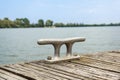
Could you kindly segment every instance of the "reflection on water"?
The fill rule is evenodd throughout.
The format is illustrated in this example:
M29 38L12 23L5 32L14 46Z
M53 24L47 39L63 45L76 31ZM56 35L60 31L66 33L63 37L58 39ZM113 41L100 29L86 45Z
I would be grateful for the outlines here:
M100 51L117 50L119 50L120 48L120 36L119 38L120 31L120 27L81 27L79 28L29 28L19 29L0 29L0 64L14 63L18 62L35 60L44 59L46 59L47 56L52 55L53 55L54 49L53 51L53 46L49 45L40 46L36 43L38 39L47 38L61 38L78 37L86 37L86 41L81 43L75 43L73 47L73 53L77 53L81 54L86 53L90 53ZM64 56L66 51L66 47L64 45L61 47L61 51L63 57Z

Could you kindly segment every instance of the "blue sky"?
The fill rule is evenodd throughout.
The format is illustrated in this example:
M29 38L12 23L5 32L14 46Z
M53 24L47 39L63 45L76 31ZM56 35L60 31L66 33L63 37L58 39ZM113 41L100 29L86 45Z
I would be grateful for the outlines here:
M30 21L35 23L39 19L43 19L45 20L50 19L54 21L55 22L60 22L67 23L71 22L86 23L109 23L113 22L115 23L120 22L120 0L0 0L0 19L3 19L4 17L8 17L13 20L16 18L22 18L27 17Z

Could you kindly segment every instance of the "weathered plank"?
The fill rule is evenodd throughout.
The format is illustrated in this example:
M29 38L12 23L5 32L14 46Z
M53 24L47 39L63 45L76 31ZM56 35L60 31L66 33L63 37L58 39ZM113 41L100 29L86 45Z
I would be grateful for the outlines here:
M120 56L120 50L116 50L118 51L108 51L108 53L118 53Z
M85 56L96 59L100 59L99 60L112 62L118 64L120 64L120 54L116 53L103 52L101 53L93 54L91 54L87 55L89 54L85 55Z
M65 62L67 63L63 63L59 64L59 65L68 67L74 69L76 69L80 72L82 70L91 74L92 75L103 78L104 79L112 80L116 80L120 79L120 74L118 73L108 71L97 68L93 67L80 64L78 64L70 62Z
M44 71L44 72L49 74L50 75L51 73L51 77L59 77L56 79L68 79L66 80L72 79L76 79L77 80L77 78L76 78L62 74L58 72L52 70L52 71L49 69L45 69L42 67L41 67L34 65L26 65L28 66L39 71L40 70ZM80 79L79 78L79 80L80 80Z
M36 69L34 66L30 66L26 64L21 65L23 64L19 65L21 64L13 66L16 67L20 69L27 70L27 71L36 73L39 77L39 78L48 79L54 80L55 79L66 79L61 77L63 76L60 77L55 74L54 75L51 71L49 74L49 71L44 69L38 69L40 68Z
M25 72L20 73L22 72L20 71L15 69L8 66L1 66L0 69L5 70L3 71L8 71L9 72L17 75L25 78L29 80L36 80L30 76L27 76Z
M4 77L3 78L1 74L0 76L0 80L6 80Z
M91 79L97 79L99 80L104 79L99 77L89 74L89 73L82 70L78 71L77 68L71 68L64 66L62 66L58 64L59 65L55 64L50 65L50 64L48 65L44 64L39 64L42 65L47 66L47 67L61 71L66 71L67 73L71 73L71 74L79 76L83 76L84 78Z
M40 64L31 63L29 64L37 67L40 69L46 70L52 72L52 73L55 72L55 74L59 76L66 77L68 79L73 79L77 80L86 79L87 80L87 78L73 74L74 73L70 73L62 70L55 69L48 67L45 66ZM50 65L50 64L49 63L49 65Z
M109 62L105 61L99 60L88 57L83 56L79 59L81 60L79 60L74 61L76 60L70 62L74 62L79 64L83 64L89 66L91 66L99 68L106 70L111 71L118 73L120 73L120 65L114 63L107 61Z
M41 76L35 72L24 69L26 68L21 68L17 66L16 65L18 64L11 66L7 67L7 68L16 70L19 74L23 74L34 79L40 80L44 79L44 76ZM46 76L46 78L47 78L47 77Z
M28 80L24 78L11 73L0 69L0 73L4 74L13 78L20 80Z
M4 78L2 79L11 80L19 80L17 79L12 77L2 73L0 73L0 75Z

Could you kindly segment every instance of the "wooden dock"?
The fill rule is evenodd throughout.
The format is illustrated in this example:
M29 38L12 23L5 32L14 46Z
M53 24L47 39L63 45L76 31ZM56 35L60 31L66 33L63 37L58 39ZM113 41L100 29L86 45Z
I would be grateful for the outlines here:
M80 55L82 56L78 59L74 60L64 61L53 63L47 63L47 62L43 60L31 62L25 63L16 64L12 64L0 66L0 80L120 80L120 51L110 51L108 52L104 52L93 54L88 54Z

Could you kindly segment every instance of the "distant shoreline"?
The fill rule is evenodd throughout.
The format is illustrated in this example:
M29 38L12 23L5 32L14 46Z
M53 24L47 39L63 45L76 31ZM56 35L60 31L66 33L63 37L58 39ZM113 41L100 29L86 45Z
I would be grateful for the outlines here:
M82 27L80 28L85 27L120 27L120 26L72 26L66 27L68 26L64 27L27 27L28 28L79 28ZM16 27L13 27L9 28L0 28L1 29L16 29L14 28ZM25 27L19 27L19 28L15 28L17 29L24 28L22 29L27 28Z
M78 23L66 23L58 22L54 23L53 21L49 19L45 21L43 19L39 19L37 23L30 23L29 19L27 18L17 18L14 20L10 20L9 18L5 17L4 19L0 19L0 28L47 28L45 27L49 28L62 27L98 27L109 26L107 27L112 26L120 26L120 23L113 23L105 24L107 23L97 24L92 24Z

